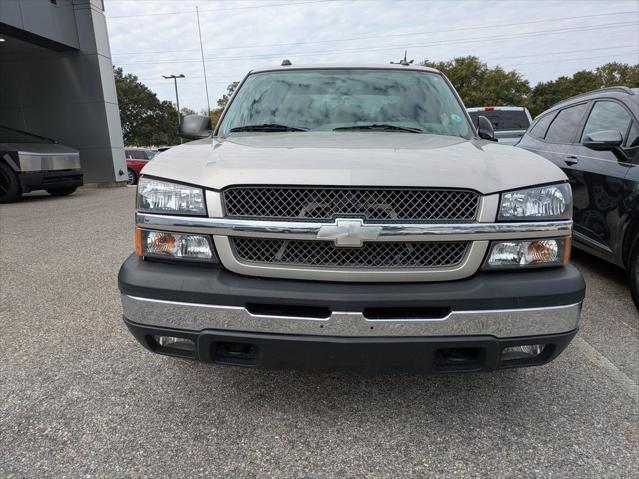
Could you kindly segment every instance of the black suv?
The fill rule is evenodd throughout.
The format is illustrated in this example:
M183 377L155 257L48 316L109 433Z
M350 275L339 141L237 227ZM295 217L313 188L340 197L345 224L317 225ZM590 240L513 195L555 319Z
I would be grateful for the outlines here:
M538 116L517 145L543 156L561 168L569 178L573 189L574 215L573 238L576 246L622 267L627 270L634 301L639 309L639 88L611 87L582 94L560 102Z

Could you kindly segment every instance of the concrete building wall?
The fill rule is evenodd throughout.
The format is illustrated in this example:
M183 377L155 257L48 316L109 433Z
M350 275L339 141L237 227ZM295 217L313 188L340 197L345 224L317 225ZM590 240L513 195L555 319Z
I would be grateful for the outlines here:
M86 182L106 182L127 180L118 105L105 17L101 0L57 0L56 5L47 0L0 0L0 36L6 37L6 41L0 44L0 124L53 138L79 150Z

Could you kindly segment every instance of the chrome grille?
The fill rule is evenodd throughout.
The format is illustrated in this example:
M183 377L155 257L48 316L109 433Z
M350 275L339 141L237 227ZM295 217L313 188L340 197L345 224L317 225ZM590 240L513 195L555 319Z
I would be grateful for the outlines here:
M238 187L227 188L223 193L225 215L229 217L281 220L296 220L331 221L337 216L348 216L361 217L370 222L471 222L476 219L479 202L479 195L473 191L406 188L355 188L293 187Z
M231 239L235 255L242 262L325 267L360 268L422 268L454 266L462 262L470 242L369 242L358 248L338 248L330 241L314 241L244 238L236 237Z

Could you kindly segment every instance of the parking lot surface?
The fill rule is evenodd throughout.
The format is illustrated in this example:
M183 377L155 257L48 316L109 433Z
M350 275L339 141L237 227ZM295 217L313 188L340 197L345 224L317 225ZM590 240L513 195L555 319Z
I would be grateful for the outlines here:
M588 289L579 336L555 362L543 367L483 374L366 376L347 373L313 373L246 369L194 363L150 354L136 342L123 325L116 276L120 264L133 249L134 188L85 189L70 197L55 198L42 194L27 195L18 203L0 207L0 477L153 476L190 477L396 477L403 476L478 477L636 477L639 452L639 316L625 287L623 270L576 251L573 260L585 275Z

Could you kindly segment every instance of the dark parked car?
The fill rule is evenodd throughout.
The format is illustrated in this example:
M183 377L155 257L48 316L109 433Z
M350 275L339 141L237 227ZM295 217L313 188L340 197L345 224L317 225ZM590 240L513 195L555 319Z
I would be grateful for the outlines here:
M125 154L127 166L127 184L132 185L137 184L138 179L142 169L158 152L154 150L142 148L128 147L125 150Z
M8 127L0 126L0 203L9 203L17 200L22 194L37 190L45 190L50 194L56 196L63 196L71 194L83 183L83 174L80 168L79 151L58 143L52 139Z
M558 103L537 117L518 145L545 157L563 169L569 178L573 189L574 219L573 238L576 246L622 267L627 270L634 301L639 308L639 88L611 87L585 93Z

